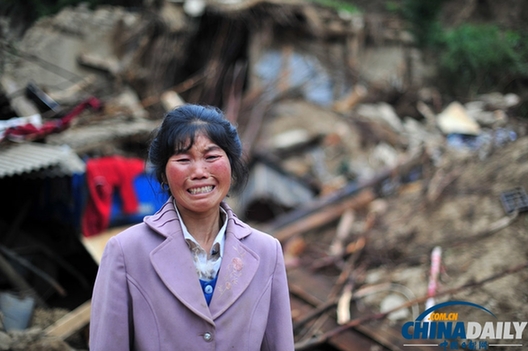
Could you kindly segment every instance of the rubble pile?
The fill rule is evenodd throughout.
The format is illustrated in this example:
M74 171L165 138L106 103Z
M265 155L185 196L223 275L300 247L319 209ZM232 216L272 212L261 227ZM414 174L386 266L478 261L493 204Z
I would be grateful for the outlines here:
M282 242L289 276L297 349L402 350L401 325L416 318L429 304L453 300L467 300L491 310L500 321L524 321L526 317L528 198L528 133L526 121L515 115L522 98L514 94L489 93L467 101L445 101L428 81L427 69L400 21L393 16L341 13L315 4L293 1L212 2L197 9L185 2L162 1L160 7L141 12L106 6L91 10L82 5L36 22L18 43L3 43L10 53L2 60L0 134L0 185L2 190L40 179L72 179L85 173L88 162L106 157L144 159L149 138L165 111L185 102L219 105L239 128L251 173L245 193L227 200L240 217L278 238ZM0 350L85 350L86 328L93 272L85 273L77 261L71 268L84 291L69 308L50 318L36 318L50 301L65 301L56 267L51 269L47 287L28 286L42 299L25 331L0 331ZM30 214L16 198L2 207L0 257L24 257L25 237L48 238L51 251L85 250L80 225L82 214L75 213L76 222L50 229L69 237L55 246L44 229L25 226ZM13 271L14 279L0 279L0 291L15 282L18 289L28 288L23 275ZM478 310L468 308L459 313L467 321L482 321ZM71 204L84 187L63 190ZM17 216L6 216L12 206L21 206ZM436 350L441 347L417 345L413 349ZM9 262L0 261L2 272L10 270ZM66 316L70 330L60 331ZM395 95L401 98L398 104L391 103ZM30 158L39 154L39 164ZM14 160L7 157L18 151Z

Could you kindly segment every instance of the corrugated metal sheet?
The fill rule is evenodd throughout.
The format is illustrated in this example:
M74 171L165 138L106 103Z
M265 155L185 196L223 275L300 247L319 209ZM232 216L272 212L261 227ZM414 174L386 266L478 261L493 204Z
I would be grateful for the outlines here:
M11 145L4 148L0 149L0 178L18 175L29 174L40 177L48 177L70 175L77 173L83 173L85 170L85 164L68 146L54 146L45 144L28 142L27 143Z

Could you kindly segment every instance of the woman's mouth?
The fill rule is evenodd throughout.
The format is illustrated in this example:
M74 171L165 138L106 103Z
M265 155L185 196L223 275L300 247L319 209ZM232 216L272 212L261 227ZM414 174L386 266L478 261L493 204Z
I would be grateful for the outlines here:
M211 185L209 186L205 186L196 188L192 188L188 190L189 193L193 195L207 193L212 191L214 187Z

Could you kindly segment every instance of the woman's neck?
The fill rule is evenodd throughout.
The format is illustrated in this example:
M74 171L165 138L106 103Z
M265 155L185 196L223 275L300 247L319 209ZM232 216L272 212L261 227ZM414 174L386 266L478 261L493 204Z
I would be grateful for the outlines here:
M209 252L219 231L221 226L220 221L221 223L220 209L203 214L190 213L178 207L178 210L183 221L188 231L206 252Z

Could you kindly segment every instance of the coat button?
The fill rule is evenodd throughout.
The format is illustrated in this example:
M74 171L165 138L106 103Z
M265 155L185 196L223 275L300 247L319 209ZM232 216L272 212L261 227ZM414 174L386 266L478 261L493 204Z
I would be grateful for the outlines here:
M205 293L209 294L213 293L213 287L210 285L206 285L204 290L205 292Z
M213 338L211 333L207 332L203 335L203 339L208 342L212 340L212 338Z

